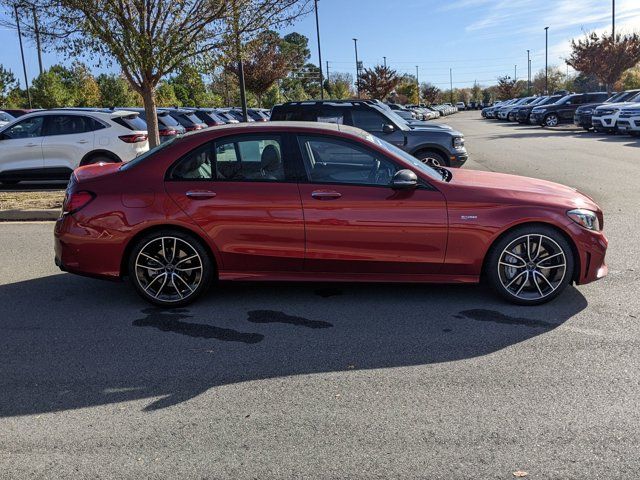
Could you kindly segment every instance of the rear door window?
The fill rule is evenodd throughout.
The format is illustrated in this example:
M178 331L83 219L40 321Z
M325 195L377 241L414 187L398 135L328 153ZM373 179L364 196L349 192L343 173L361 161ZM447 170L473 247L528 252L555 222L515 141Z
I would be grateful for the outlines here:
M376 111L368 109L351 109L351 117L352 125L369 132L383 132L384 125L390 123L383 115Z
M94 130L93 125L93 119L84 116L76 115L51 115L46 118L44 132L45 136L67 135L82 134Z

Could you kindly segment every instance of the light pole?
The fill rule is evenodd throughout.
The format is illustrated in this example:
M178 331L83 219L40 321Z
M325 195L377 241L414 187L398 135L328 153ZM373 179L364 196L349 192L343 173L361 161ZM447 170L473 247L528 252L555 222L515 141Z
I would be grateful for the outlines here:
M416 81L418 96L418 104L420 104L420 93L419 74L419 66L416 65Z
M615 0L612 0L612 35L613 41L615 44Z
M453 90L452 73L452 68L450 68L450 101L453 106Z
M357 38L353 38L355 51L356 69L356 81L357 97L359 100L360 96L359 73L359 67L358 52L357 43L358 39Z
M548 32L549 26L545 27L545 94L548 94Z
M530 58L530 51L528 48L527 53L527 94L531 96L531 79Z
M43 68L42 57L40 37L39 27L37 19L37 15L36 11L35 6L32 6L32 11L34 23L34 31L38 56L39 70L40 75L44 74L43 73Z
M319 63L320 85L320 95L321 99L324 99L323 84L324 83L322 65L321 49L320 36L319 22L318 9L318 0L314 0L315 10L315 16L317 33L318 51Z
M29 107L32 108L32 102L29 87L27 72L25 60L24 55L22 39L21 32L19 17L18 8L17 4L14 4L14 8L16 19L18 38L19 36L19 43L20 49L24 75L25 83L28 99Z
M386 61L387 57L385 55L383 58L385 70L387 67L387 59Z
M514 65L514 83L517 82L517 65Z

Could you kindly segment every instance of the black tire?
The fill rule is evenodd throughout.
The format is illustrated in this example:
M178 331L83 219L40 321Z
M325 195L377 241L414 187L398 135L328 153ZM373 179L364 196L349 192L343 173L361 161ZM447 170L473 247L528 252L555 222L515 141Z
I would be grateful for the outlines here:
M16 185L21 182L19 181L21 180L4 180L0 181L3 185L12 186Z
M422 150L414 154L420 161L429 165L437 165L446 167L450 166L450 163L446 157L439 152L432 150Z
M550 301L556 297L572 282L574 275L575 261L572 249L566 238L552 227L538 224L531 224L515 228L499 239L491 248L486 258L484 275L492 289L509 302L520 305L539 305ZM529 279L529 266L519 267L525 270L516 270L512 277L500 278L506 269L500 262L506 249L530 234L532 241L532 251L535 247L536 238L546 237L545 241L550 238L565 256L556 258L564 259L565 271L560 279L560 268L539 270L537 274L530 273L533 278L539 278L539 273L543 271L549 275L556 275L548 285L557 281L555 288L539 298L535 298L538 291L543 294L539 286L546 289L552 287L547 287L543 282L539 282L535 291ZM524 283L522 296L518 296L504 285L503 281L512 281L517 275L527 273L522 283L515 283L514 288ZM545 256L537 262L543 263ZM522 298L530 294L531 298Z
M557 114L552 113L545 116L543 122L544 122L544 126L549 127L554 127L558 125L560 123Z
M141 237L133 246L127 259L129 279L140 296L147 301L155 305L168 308L172 308L184 306L193 302L204 292L208 290L214 277L215 271L214 261L201 240L191 235L178 230L168 228L161 230L155 231ZM192 265L189 260L184 260L190 254L186 253L184 257L175 258L175 250L171 259L165 264L164 268L153 268L161 272L151 272L145 267L136 267L136 262L139 257L144 258L139 254L144 248L146 253L156 245L160 245L163 238L178 239L180 247L188 251L187 245L198 255L201 265L201 270L192 270L187 273L177 274L178 265L182 263L187 269ZM175 299L161 298L152 294L160 282L151 285L154 278L166 275L159 293L165 288L167 293L175 291ZM176 282L174 275L185 275L187 282ZM189 287L190 275L197 283ZM160 267L160 262L155 263L148 260L148 264ZM184 284L190 290L177 288ZM171 252L171 244L166 252ZM169 285L169 278L174 285ZM169 271L168 265L172 265Z

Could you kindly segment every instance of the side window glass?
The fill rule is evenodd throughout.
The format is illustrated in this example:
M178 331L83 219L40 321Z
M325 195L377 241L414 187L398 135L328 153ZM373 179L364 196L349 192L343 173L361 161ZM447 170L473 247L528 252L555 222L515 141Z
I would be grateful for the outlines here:
M56 115L48 117L47 124L45 131L45 136L62 135L67 135L84 133L89 130L85 122L86 117L71 115Z
M312 183L337 183L363 185L371 185L388 186L398 168L394 163L387 159L350 142L341 140L319 137L300 136L298 140L302 152L309 177Z
M10 139L31 138L43 136L42 135L44 119L43 115L22 120L4 132L4 136Z
M344 112L334 108L322 108L318 111L317 118L317 122L325 123L344 124Z
M384 125L389 123L381 114L372 110L364 110L354 109L351 111L353 126L357 127L369 132L382 132Z
M208 143L201 146L189 153L184 157L173 167L169 177L172 180L212 180L212 161L211 144Z
M284 181L286 177L282 157L282 144L279 136L269 136L269 137L236 138L216 142L215 153L215 165L216 179L223 181Z

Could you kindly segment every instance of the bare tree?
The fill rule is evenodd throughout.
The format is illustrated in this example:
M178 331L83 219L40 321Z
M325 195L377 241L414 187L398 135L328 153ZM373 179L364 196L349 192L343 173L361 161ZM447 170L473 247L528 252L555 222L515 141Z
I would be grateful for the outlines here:
M309 0L50 0L29 0L39 12L40 34L50 48L54 48L73 57L84 55L97 59L97 64L116 62L134 90L142 96L149 128L149 140L152 147L159 144L158 126L156 116L156 89L162 78L177 70L184 64L207 55L214 56L233 39L241 36L248 38L269 27L286 23L307 12ZM15 0L0 0L11 7Z

